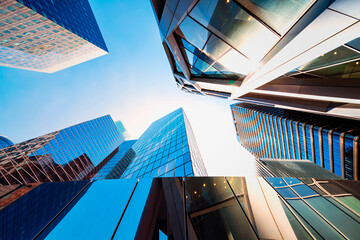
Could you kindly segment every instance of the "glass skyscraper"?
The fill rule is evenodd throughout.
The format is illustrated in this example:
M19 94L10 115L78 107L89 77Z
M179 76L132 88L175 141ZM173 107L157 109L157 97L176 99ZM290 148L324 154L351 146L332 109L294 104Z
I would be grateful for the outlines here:
M359 121L338 118L271 107L244 103L231 105L236 131L242 145L259 159L307 159L328 170L346 179L359 179L359 148L360 126Z
M183 109L179 108L173 112L154 122L135 143L132 148L135 153L134 159L124 173L122 178L164 177L185 176L206 176L207 173L189 123Z
M117 129L109 114L102 117L82 123L54 132L4 148L0 149L0 183L4 185L23 184L35 182L60 181L81 180L113 152L124 140L122 136Z
M360 3L356 1L337 1L325 0L319 1L305 0L301 1L245 0L201 0L197 1L181 0L151 0L152 5L160 33L162 44L169 61L176 84L182 91L204 96L211 96L264 105L269 105L337 116L360 119L359 91L360 53L360 32L357 26L359 15L354 9L360 9ZM337 23L336 28L332 23Z
M357 239L360 225L359 210L360 199L359 182L347 180L328 180L312 178L266 178L244 177L204 177L166 178L121 179L86 181L39 183L16 186L0 186L0 238L9 240L16 239L156 239L207 239L212 240L227 239Z
M5 185L23 184L41 182L81 180L115 179L120 178L144 178L177 176L181 177L188 176L206 176L207 173L189 123L183 110L180 108L153 123L138 140L130 140L126 141L109 115L85 122L14 145L0 149L0 184Z
M50 73L55 72L91 59L107 54L108 51L88 1L84 0L8 0L0 2L0 65L5 66Z

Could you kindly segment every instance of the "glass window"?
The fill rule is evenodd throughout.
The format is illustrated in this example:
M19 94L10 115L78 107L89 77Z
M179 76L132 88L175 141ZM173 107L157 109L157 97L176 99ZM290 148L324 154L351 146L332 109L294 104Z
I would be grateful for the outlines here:
M359 225L359 223L355 220L342 211L336 206L322 197L312 197L314 198L309 198L303 199L308 203L330 222L339 230L349 239L356 239L358 236L358 232L354 229L358 229Z
M289 1L284 1L262 0L238 0L240 4L247 8L247 9L258 17L276 31L281 34L284 34L304 12L307 8L313 1L311 0L307 0L299 1L301 0Z
M353 152L354 147L353 144L354 136L350 135L346 135L344 139L345 147L344 151L345 165L345 178L351 180L353 179L353 165L354 157Z
M250 15L234 2L232 1L222 1L200 0L199 2L191 12L190 15L204 26L208 27L213 32L237 48L241 52L254 61L259 62L278 40L278 36L273 33L267 28Z
M287 198L298 198L298 196L288 187L284 187L286 188L276 188L276 190L282 197Z
M360 51L360 38L357 38L351 41L346 44L347 45Z
M110 239L115 228L134 188L137 179L124 179L122 180L113 180L95 181L79 201L53 230L47 237L47 239ZM117 192L113 190L117 188Z
M137 185L134 193L131 199L123 217L118 228L114 237L114 239L135 239L136 232L141 219L142 213L146 203L153 179L141 179Z
M16 10L13 6L9 6L6 8L10 11L15 11Z
M298 194L302 197L306 197L311 196L318 195L317 193L307 186L303 184L299 185L292 186L292 189Z
M300 199L294 200L290 199L285 200L290 204L290 206L296 210L300 215L303 218L324 238L322 239L343 239L341 235L333 228L322 218Z
M241 208L238 202L235 198L226 180L220 177L206 178L197 177L199 178L186 178L185 184L186 196L186 210L196 233L199 239L257 239L255 234L245 214ZM239 226L243 226L240 229Z
M311 125L306 125L305 129L306 141L307 157L308 160L313 161L312 150L311 132L310 126Z
M324 161L324 168L330 171L330 158L329 143L329 139L328 137L329 131L325 129L323 129L321 134L322 134L323 155Z
M360 61L354 61L350 62L322 69L309 72L312 74L325 77L330 77L349 78L359 78L360 74Z
M341 46L305 64L298 68L296 69L302 71L306 71L323 67L347 61L360 58L360 53L359 53L348 48L343 46Z
M313 129L313 133L314 145L315 154L314 159L315 157L315 163L320 166L321 166L321 160L320 151L322 151L322 149L320 147L320 141L319 128L315 126Z
M341 149L340 142L340 134L337 132L333 132L333 136L332 134L333 140L333 151L334 169L334 173L340 176L341 176L341 162L340 147Z

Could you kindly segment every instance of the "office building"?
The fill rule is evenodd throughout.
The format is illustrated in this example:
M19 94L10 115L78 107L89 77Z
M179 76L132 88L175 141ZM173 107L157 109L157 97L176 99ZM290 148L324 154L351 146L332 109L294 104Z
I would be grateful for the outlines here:
M82 123L29 140L4 148L0 149L0 184L5 185L24 184L28 183L43 182L81 180L103 161L113 154L124 140L122 136L118 131L109 114L102 117Z
M12 67L48 73L52 73L75 65L106 54L108 51L88 1L84 0L8 0L0 2L0 66Z
M3 148L10 146L14 144L8 137L1 135L0 136L0 149Z
M223 0L151 0L155 16L160 32L163 47L170 63L177 86L183 91L200 95L211 96L259 104L350 118L360 119L360 87L359 83L360 59L360 14L354 9L360 9L360 1L324 0L285 1Z
M359 178L359 148L360 126L359 121L296 111L291 110L251 104L245 103L239 103L231 106L236 131L242 145L259 159L306 159L344 178L358 180Z
M126 141L109 115L79 124L4 148L0 149L0 185L7 185L60 181L109 179L124 178L134 178L176 176L182 177L187 176L206 176L207 173L189 123L185 114L180 108L153 123L138 140L130 140Z
M18 239L186 239L357 239L360 225L359 211L360 197L360 186L358 181L342 180L327 180L311 178L266 178L244 177L195 177L179 178L166 178L121 179L109 180L41 183L16 186L1 186L0 209L0 238L9 240Z
M133 151L135 152L135 156L131 163L123 174L122 178L164 177L185 176L208 176L199 150L189 122L182 108L180 108L154 122L141 136L132 147Z

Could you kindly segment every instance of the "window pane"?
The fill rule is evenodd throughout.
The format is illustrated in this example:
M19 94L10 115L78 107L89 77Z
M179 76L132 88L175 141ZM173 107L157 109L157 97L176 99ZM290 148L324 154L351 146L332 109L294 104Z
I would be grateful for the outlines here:
M314 0L301 0L285 1L263 0L238 0L241 4L267 24L276 31L281 34L284 34L289 27L300 17L305 10Z
M237 48L241 52L254 61L260 61L276 42L279 38L277 36L251 16L238 5L232 1L225 1L221 0L217 1L205 0L201 0L190 13L190 15L206 27Z
M313 69L319 68L335 64L347 61L358 58L360 58L360 54L346 47L342 46L339 47L305 64L298 68L296 69L302 71L307 71Z

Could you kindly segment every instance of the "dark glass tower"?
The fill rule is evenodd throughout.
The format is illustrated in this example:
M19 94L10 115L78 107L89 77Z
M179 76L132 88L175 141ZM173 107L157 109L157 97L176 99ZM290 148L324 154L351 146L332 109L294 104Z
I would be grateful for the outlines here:
M344 178L359 180L359 149L360 123L357 121L338 118L271 107L243 103L231 105L231 107L237 133L243 146L252 153L259 159L307 159L328 170Z
M0 25L1 31L0 38L1 42L0 61L0 65L43 72L52 73L94 58L107 54L108 51L88 1L84 0L9 0L0 2Z

